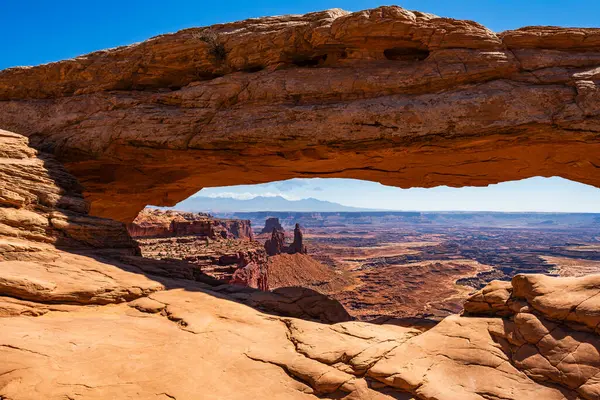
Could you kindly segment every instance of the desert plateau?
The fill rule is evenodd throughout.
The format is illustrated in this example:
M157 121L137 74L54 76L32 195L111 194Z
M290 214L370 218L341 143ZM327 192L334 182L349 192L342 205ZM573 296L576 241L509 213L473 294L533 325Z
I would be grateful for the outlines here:
M495 31L477 22L389 6L288 13L296 5L272 5L273 16L257 18L261 5L234 3L173 10L175 6L141 7L125 21L87 8L72 10L85 29L62 23L65 6L37 4L26 11L68 34L56 47L54 30L38 36L37 51L25 46L27 38L18 36L0 66L0 400L146 399L150 400L323 399L370 400L600 400L600 204L596 201L600 184L600 28L587 27L595 6L578 17L583 27L539 25ZM488 21L566 18L550 4L547 13L527 13L531 4ZM1 25L25 23L24 5L8 4ZM92 40L82 32L91 31L103 46L84 55L67 45ZM466 210L479 189L494 192L478 210ZM131 5L110 2L101 6L124 15ZM431 211L421 193L440 193ZM520 199L526 184L534 211ZM36 66L16 66L36 55L49 58L34 58ZM485 4L487 15L508 11ZM204 7L211 24L197 23ZM473 16L458 3L447 6ZM418 199L414 210L407 201L409 194ZM159 11L162 19L143 17Z

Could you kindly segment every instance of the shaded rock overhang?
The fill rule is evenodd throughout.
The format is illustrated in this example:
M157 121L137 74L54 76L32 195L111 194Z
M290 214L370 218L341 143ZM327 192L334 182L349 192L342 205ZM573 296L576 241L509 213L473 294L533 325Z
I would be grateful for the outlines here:
M162 35L134 45L97 52L70 60L38 66L0 71L0 128L28 136L36 148L53 153L82 184L93 215L130 222L146 204L172 206L203 187L258 183L297 177L344 177L371 180L400 187L477 186L535 176L558 176L600 187L600 29L529 27L497 34L474 22L453 20L393 6L351 13L336 9L303 15L261 18Z

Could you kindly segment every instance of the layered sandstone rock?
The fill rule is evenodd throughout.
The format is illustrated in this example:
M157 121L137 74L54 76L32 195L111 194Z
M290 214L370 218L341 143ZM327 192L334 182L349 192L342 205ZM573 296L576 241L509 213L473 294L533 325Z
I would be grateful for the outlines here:
M133 222L127 225L128 232L135 238L143 256L149 258L159 260L181 260L196 268L200 272L214 278L222 283L230 283L268 291L267 258L265 250L260 243L253 241L250 221L243 220L218 219L206 214L168 210L144 209Z
M185 235L162 238L138 238L137 242L143 256L151 259L169 261L181 260L200 272L208 275L218 280L222 283L234 283L264 290L268 288L266 265L267 261L267 255L262 245L258 242L236 239L224 239L212 240L207 237L194 235L190 236Z
M88 206L81 194L81 186L61 165L48 155L39 154L28 146L27 138L0 129L0 235L12 244L5 243L2 248L5 252L16 253L27 251L35 253L35 249L28 250L13 243L28 241L36 245L51 244L73 248L104 247L136 254L135 244L126 233L125 226L120 222L87 216Z
M264 247L268 255L272 256L283 253L286 247L285 238L285 231L274 228L272 231L271 237L265 241Z
M130 222L146 204L174 205L203 187L265 182L296 177L347 177L372 180L401 187L475 186L536 176L560 176L600 187L596 166L600 165L599 29L532 27L497 34L474 22L453 20L391 6L351 13L335 9L306 15L263 18L180 31L136 44L37 67L15 68L0 72L0 127L29 136L36 147L53 152L82 183L93 214Z
M130 223L127 226L128 231L133 238L159 237L186 236L195 235L207 237L213 239L220 238L253 239L251 224L249 220L238 220L214 218L208 214L146 208Z
M307 249L304 244L302 231L299 224L295 224L294 237L292 244L287 245L285 241L285 231L281 228L274 227L272 231L271 238L266 240L264 246L266 251L269 256L273 256L285 253L290 254L294 254L298 253L303 254L307 254ZM279 222L277 218L277 225ZM265 227L268 225L268 222Z
M576 278L563 278L559 279L541 275L518 275L510 282L493 282L469 299L465 306L465 312L471 315L490 315L504 317L503 324L488 328L491 335L497 341L516 367L536 381L557 384L572 390L585 399L600 399L600 312L600 301L597 297L600 293L600 274Z
M120 268L107 262L102 258L91 258L79 253L95 249L99 255L107 251L120 256L133 256L139 252L122 223L88 216L87 211L88 207L81 195L81 186L52 157L38 153L28 146L26 137L0 130L0 297L7 296L12 299L2 309L7 313L38 313L36 303L89 304L104 304L132 300L163 288L163 284L147 279L136 267ZM70 249L72 253L62 252L59 248ZM32 304L20 301L34 301Z
M80 184L51 156L30 148L26 137L0 130L0 316L41 315L53 311L68 311L75 305L101 305L119 303L142 298L151 293L173 287L189 287L193 290L221 286L222 282L201 271L195 263L178 260L152 260L139 257L140 249L127 233L124 224L87 215L88 206L82 197ZM302 302L274 293L261 298L253 288L232 287L231 293L241 292L238 301L247 301L269 312L332 322L347 321L349 316L340 312L341 305L324 296L312 295L312 308L303 307ZM261 289L266 290L265 254L260 244L254 243L256 252L247 251L217 254L217 262L225 266L232 263L232 276L239 269L244 269L236 277L236 284L244 279ZM247 245L253 242L236 240Z
M120 398L169 399L323 398L372 399L407 398L449 400L598 398L598 276L562 279L519 275L510 285L495 283L473 297L466 307L468 314L485 313L485 317L450 316L425 333L408 328L350 321L339 304L305 289L287 288L271 293L229 285L219 286L185 263L142 259L120 223L89 216L87 199L92 214L130 222L146 204L172 205L204 186L267 181L298 176L330 176L364 178L400 186L479 185L537 175L557 175L599 186L599 97L600 31L593 29L528 28L497 35L479 25L391 7L352 13L336 10L305 15L257 19L212 27L212 33L193 28L138 44L33 68L17 68L0 72L0 126L27 135L37 148L53 152L82 185L50 156L32 150L24 137L0 130L0 399ZM280 316L284 314L330 322L326 324Z
M288 253L293 254L298 253L305 254L307 253L307 249L303 239L303 234L301 230L300 225L296 222L294 230L294 238L288 249Z
M339 303L309 289L281 288L269 293L232 285L219 285L186 264L140 258L123 225L88 216L76 181L48 156L29 148L24 137L2 131L0 137L1 213L0 260L0 397L14 400L78 398L196 398L233 399L254 396L277 399L328 397L354 399L422 398L430 399L488 398L531 399L563 399L576 392L589 399L594 397L595 347L593 290L595 279L562 281L520 277L514 291L552 318L564 318L578 327L551 322L572 330L567 338L561 334L539 353L551 362L565 355L555 368L539 368L537 359L525 356L509 357L511 346L519 340L533 340L543 329L528 337L522 327L522 339L500 318L451 317L425 333L409 328L347 321L351 318ZM486 294L485 303L494 304L507 293L494 296ZM71 216L55 227L52 222L56 214ZM535 380L556 382L565 389L544 386ZM281 316L288 315L334 324L328 325ZM488 309L506 309L507 300ZM568 298L559 297L556 289L571 293ZM104 234L109 248L101 243Z

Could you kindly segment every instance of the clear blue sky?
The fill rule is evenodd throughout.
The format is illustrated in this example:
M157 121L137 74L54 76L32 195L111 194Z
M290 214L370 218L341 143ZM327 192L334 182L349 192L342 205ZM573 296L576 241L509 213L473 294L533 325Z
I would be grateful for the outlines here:
M331 8L341 8L352 11L376 7L387 3L369 0L308 1L304 0L202 1L113 0L95 1L0 0L0 69L22 65L34 65L73 57L96 50L134 43L162 33L173 32L181 29L268 15L303 13ZM361 207L397 209L449 210L548 211L577 211L600 212L600 190L558 178L534 178L529 180L505 183L484 188L445 188L403 190L383 186L376 183L335 179L298 180L251 186L205 189L201 195L244 197L260 195L282 195L293 198L313 197ZM600 1L596 0L454 0L412 0L397 3L405 8L433 13L442 16L474 20L497 32L529 25L548 25L594 27L600 26Z
M295 179L258 185L244 185L219 188L205 188L196 195L211 197L224 197L244 199L260 196L281 196L291 201L311 197L357 207L398 210L439 211L535 211L558 212L600 212L600 189L556 177L552 178L534 177L526 180L506 182L486 187L471 187L457 188L441 187L426 189L421 188L401 189L382 185L378 183L357 180L328 178Z
M130 0L77 1L71 0L0 0L0 69L21 65L34 65L69 58L96 50L134 43L162 33L172 32L185 28L262 16L301 13L332 8L341 8L352 11L392 4L374 0L295 0L291 1L273 0L186 1ZM411 0L397 3L404 8L423 11L449 17L476 20L496 32L528 25L599 26L600 1L596 0L453 0Z

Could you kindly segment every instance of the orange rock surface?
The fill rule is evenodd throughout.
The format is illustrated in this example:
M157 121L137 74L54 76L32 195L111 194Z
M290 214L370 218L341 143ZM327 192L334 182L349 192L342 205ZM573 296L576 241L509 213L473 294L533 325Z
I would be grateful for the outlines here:
M130 222L146 204L173 205L204 187L263 182L298 177L352 177L403 187L484 185L534 176L559 176L597 186L600 161L600 71L600 29L531 27L497 34L472 21L459 21L391 6L351 13L337 9L297 16L271 17L185 30L136 44L36 67L16 68L0 71L0 127L28 136L36 147L53 152L81 182L93 215Z
M565 279L521 276L513 283L513 295L505 285L474 297L469 312L485 312L485 317L449 317L425 332L388 323L383 325L352 321L340 304L309 289L281 288L269 293L230 285L220 285L195 273L187 264L150 260L139 257L122 224L87 216L76 182L49 156L32 150L24 137L0 130L0 191L3 200L0 208L0 397L18 400L80 398L92 399L121 398L242 399L251 396L278 399L307 399L327 396L350 399L454 399L458 398L563 399L580 395L587 399L596 398L596 322L598 308L594 302L598 276ZM538 353L518 354L520 339L502 317L509 316L516 303L520 313L535 311L570 334L550 336ZM114 238L109 248L102 245L101 237ZM511 303L511 295L521 300Z
M146 208L140 212L137 216L127 227L129 233L134 238L197 235L208 237L212 239L221 238L253 239L253 234L250 221L246 220L225 219L215 218L207 214L177 211L171 210L162 210Z
M568 279L518 275L511 284L494 282L468 300L465 316L452 315L425 333L409 328L352 321L340 304L308 289L282 288L270 293L220 284L195 273L187 264L142 259L121 222L130 222L146 204L173 205L204 186L262 182L300 176L332 176L370 179L399 186L477 185L538 175L555 175L600 186L599 96L600 30L535 27L497 34L473 22L452 20L393 6L352 13L336 10L304 15L256 19L156 37L145 42L33 68L15 68L0 72L0 128L0 146L0 399L22 400L79 398L198 399L312 399L316 398L457 400L599 398L599 275Z

